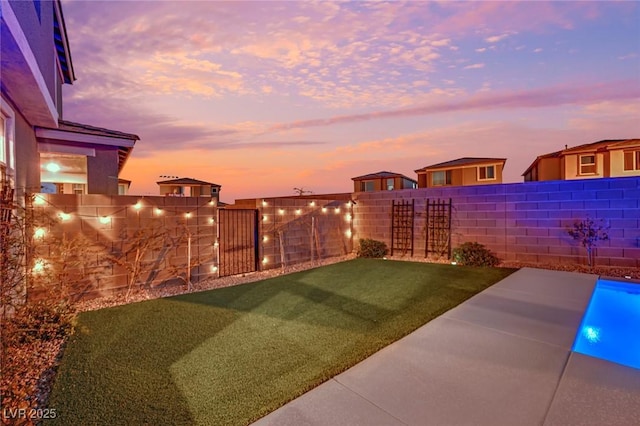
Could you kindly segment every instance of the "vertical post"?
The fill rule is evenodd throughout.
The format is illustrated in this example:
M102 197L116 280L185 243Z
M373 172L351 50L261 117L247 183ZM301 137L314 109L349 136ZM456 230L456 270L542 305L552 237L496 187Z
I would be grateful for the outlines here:
M310 241L310 259L313 263L314 259L314 242L315 222L315 217L312 216L311 219Z
M413 257L414 253L414 219L415 203L415 199L412 199L410 215L411 229L411 257Z
M451 259L452 252L451 241L451 216L452 204L452 200L453 199L449 198L448 205L448 226L447 224L448 230L448 258Z
M254 212L254 218L253 223L254 229L253 236L254 248L253 252L254 258L254 270L258 272L259 264L260 264L259 259L259 255L260 251L259 250L260 232L259 228L260 222L259 220L260 212L257 208Z
M191 278L191 247L192 237L190 231L187 231L188 233L187 262L187 282L188 290L190 291L192 287Z
M395 200L392 200L392 205L391 226L391 256L395 255L394 254L394 237L395 217Z

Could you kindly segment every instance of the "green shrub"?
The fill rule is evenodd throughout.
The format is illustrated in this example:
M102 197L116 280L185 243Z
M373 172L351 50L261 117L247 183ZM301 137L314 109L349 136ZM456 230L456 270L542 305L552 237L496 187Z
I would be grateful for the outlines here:
M453 250L453 260L460 265L475 266L492 267L498 265L500 262L499 258L492 252L483 245L476 242L466 242Z
M359 247L357 253L357 257L374 258L381 258L387 254L388 250L386 243L379 241L371 239L359 239Z

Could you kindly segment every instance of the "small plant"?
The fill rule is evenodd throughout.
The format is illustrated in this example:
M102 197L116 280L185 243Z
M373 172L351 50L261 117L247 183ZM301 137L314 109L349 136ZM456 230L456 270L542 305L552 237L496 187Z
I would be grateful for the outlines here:
M454 249L452 255L453 259L457 264L471 266L492 267L498 265L500 262L499 258L482 244L475 242L466 242Z
M576 221L571 228L567 230L568 234L575 240L579 241L587 251L588 263L590 269L593 265L593 250L599 241L605 241L609 239L608 233L609 225L604 223L602 219L597 222L588 217L580 221Z
M379 241L371 239L359 239L359 247L357 253L357 257L374 258L382 258L387 254L388 250L386 243Z

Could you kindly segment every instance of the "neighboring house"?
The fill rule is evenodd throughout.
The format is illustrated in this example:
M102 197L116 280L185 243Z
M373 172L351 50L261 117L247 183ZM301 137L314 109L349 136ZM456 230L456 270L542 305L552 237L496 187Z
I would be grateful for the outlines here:
M424 188L446 186L464 186L502 183L502 175L506 159L500 158L479 158L465 157L454 160L436 164L419 169L415 171L418 177L418 188Z
M118 194L118 174L138 137L134 135L63 121L62 84L73 84L75 75L60 1L13 1L1 0L0 5L0 176L14 186L18 197L27 192L99 193Z
M119 175L134 146L135 142L139 140L138 136L106 129L60 120L57 129L36 127L36 135L40 157L40 166L41 192L52 193L77 194L103 194L116 195L120 194L119 183Z
M626 139L622 140L604 140L574 147L538 156L523 174L525 181L565 180L610 177L640 176L640 139Z
M411 189L417 187L417 183L415 180L398 173L384 171L374 173L352 178L354 182L354 192L360 192L381 191L392 190Z
M120 178L118 180L118 195L128 195L131 182L132 181Z
M174 179L156 182L159 186L160 195L171 196L209 197L219 200L219 194L221 189L221 185L202 181L191 178L177 178Z

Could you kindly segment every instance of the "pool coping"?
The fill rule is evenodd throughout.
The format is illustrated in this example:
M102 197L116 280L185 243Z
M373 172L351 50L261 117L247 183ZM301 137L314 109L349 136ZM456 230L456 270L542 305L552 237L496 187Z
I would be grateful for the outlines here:
M489 424L494 425L572 425L631 424L640 417L640 370L572 352L573 341L598 279L598 275L531 268L523 268L358 364L257 421L255 425L336 425L340 424L395 425Z

